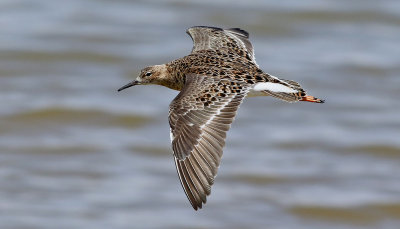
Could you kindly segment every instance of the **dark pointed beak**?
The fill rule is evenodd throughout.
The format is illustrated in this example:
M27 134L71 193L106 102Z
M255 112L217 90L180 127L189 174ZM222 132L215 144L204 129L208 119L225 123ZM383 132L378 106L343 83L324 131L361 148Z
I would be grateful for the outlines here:
M133 81L125 85L118 89L118 93L119 92L127 88L140 84L139 82L135 80L136 81Z

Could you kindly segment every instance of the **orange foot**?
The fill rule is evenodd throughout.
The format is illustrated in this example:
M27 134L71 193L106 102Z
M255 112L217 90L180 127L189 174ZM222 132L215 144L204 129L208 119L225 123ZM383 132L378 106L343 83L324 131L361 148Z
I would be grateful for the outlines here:
M310 96L306 95L308 96L303 96L301 100L300 98L300 101L304 101L318 103L323 103L326 101L313 97L315 96Z

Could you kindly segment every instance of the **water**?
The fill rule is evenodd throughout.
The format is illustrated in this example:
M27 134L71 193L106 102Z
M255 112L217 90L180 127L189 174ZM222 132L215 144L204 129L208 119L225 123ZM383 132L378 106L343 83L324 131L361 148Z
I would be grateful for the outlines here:
M222 228L350 228L400 228L400 101L400 67L400 4L397 0L369 1L334 1L318 0L296 1L246 1L239 3L228 1L161 1L111 1L77 0L63 1L3 0L0 6L0 228ZM194 25L211 25L225 27L240 27L250 32L258 63L266 71L277 76L298 81L314 96L327 99L324 105L305 103L289 104L270 98L254 98L245 100L229 133L219 174L205 208L197 212L193 211L179 183L172 157L167 119L168 105L178 92L156 86L136 87L119 93L115 90L137 76L140 69L148 65L164 63L190 53L192 42L184 30Z

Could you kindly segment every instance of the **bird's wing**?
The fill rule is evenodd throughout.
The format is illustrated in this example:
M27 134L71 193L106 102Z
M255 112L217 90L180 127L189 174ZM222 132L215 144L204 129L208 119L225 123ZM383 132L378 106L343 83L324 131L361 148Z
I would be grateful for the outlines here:
M189 28L186 32L189 34L193 41L193 46L192 53L202 50L209 50L209 49L226 51L234 53L249 59L256 65L255 59L254 52L251 42L249 40L249 33L241 29L237 28L224 29L220 28L213 27L199 26Z
M187 74L184 88L180 92L170 105L169 118L172 145L176 167L182 186L190 202L195 210L202 207L202 203L206 203L206 196L210 194L212 184L213 184L222 155L223 148L225 144L226 133L229 129L238 108L249 89L240 83L220 80L209 76L194 74Z

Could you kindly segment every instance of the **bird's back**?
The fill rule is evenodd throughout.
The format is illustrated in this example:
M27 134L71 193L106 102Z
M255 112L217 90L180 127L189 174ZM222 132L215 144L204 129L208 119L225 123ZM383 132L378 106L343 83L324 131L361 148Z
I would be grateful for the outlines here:
M221 80L226 79L240 81L252 80L259 76L263 75L264 77L267 75L252 62L245 58L234 53L225 52L218 50L203 50L196 52L179 59L173 61L167 64L167 65L170 70L171 74L175 77L175 81L183 87L184 83L184 75L192 73L196 74L200 74L221 79ZM248 82L251 83L257 82L254 79L254 82Z

